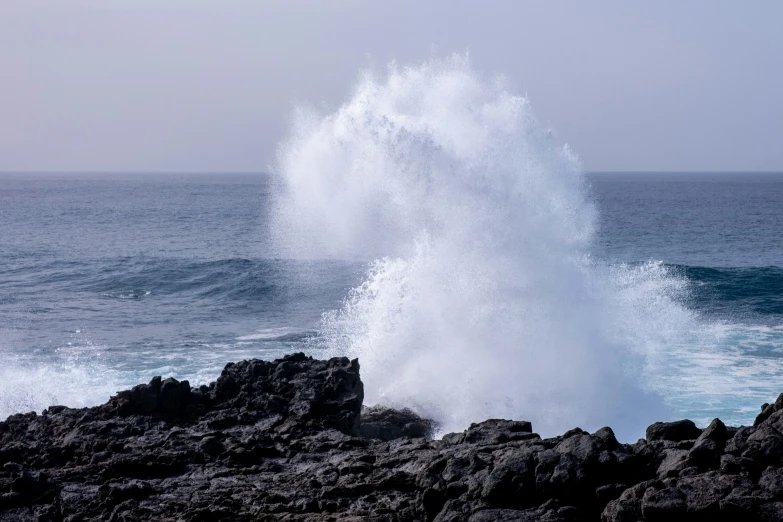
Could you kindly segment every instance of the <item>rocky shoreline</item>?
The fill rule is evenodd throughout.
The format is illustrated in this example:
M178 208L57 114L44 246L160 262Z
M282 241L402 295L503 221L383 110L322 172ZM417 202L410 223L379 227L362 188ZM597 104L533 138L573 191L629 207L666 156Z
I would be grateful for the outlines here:
M358 361L339 358L323 361L296 354L271 362L256 360L228 364L215 384L192 389L187 381L159 378L119 393L102 406L79 409L53 405L41 414L15 414L0 424L0 521L239 521L262 520L297 521L596 521L617 522L695 520L783 521L783 394L773 405L764 405L753 427L731 428L716 419L703 431L689 421L653 424L636 444L618 444L610 427L591 434L577 428L555 438L541 439L526 421L489 420L432 441L433 423L408 411L362 408L363 390Z

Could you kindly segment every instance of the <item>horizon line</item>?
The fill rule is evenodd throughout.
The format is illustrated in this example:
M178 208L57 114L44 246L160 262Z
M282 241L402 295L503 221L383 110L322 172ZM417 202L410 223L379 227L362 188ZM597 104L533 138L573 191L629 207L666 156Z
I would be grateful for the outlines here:
M132 170L65 170L61 171L51 170L0 170L0 176L9 174L20 175L28 174L33 175L102 175L184 175L269 175L273 173L262 171L222 171L218 170L210 171L165 170L161 171L149 170L138 171ZM584 170L583 174L702 174L706 173L713 174L783 174L783 169L779 170L631 170L616 169L612 170Z

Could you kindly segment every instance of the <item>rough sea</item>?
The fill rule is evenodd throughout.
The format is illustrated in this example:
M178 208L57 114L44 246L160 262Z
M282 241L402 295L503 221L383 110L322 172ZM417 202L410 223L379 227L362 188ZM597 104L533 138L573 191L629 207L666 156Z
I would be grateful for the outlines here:
M267 213L270 181L266 175L163 175L3 174L0 183L0 417L60 403L76 406L99 404L116 391L147 380L154 375L171 375L198 383L214 379L226 362L252 357L269 358L310 347L306 340L317 334L322 314L340 307L349 290L361 282L367 263L342 261L299 261L274 258L268 247ZM751 422L759 405L783 392L783 175L689 173L685 174L591 174L589 192L600 214L594 255L615 263L640 264L654 260L687 283L682 304L697 313L720 334L721 343L671 346L666 358L671 366L649 376L654 386L657 382L676 417L692 417L703 423L715 415L735 423Z
M687 417L704 426L715 416L730 424L751 423L761 404L783 392L783 175L746 173L635 173L585 174L577 154L535 118L530 103L501 78L487 79L474 72L466 55L409 67L390 66L386 75L363 74L342 106L333 111L298 107L268 175L196 174L0 174L0 417L58 404L84 406L102 403L112 394L158 375L188 379L192 385L213 381L227 362L256 357L270 359L298 350L320 357L359 357L367 403L410 408L437 421L445 433L488 418L527 419L545 437L578 426L589 431L610 424L621 440L635 440L653 421Z

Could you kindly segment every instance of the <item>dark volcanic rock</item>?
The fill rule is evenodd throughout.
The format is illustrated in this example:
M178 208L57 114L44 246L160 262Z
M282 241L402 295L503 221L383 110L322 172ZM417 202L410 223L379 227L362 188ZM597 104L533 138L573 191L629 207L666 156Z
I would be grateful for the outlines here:
M0 521L274 520L297 521L540 521L771 520L783 520L783 408L766 405L753 427L728 428L717 419L702 431L689 421L652 424L645 439L633 444L620 444L609 427L591 434L576 428L556 438L540 439L529 422L494 419L471 425L465 432L445 435L442 440L431 440L434 423L407 410L362 407L363 391L358 362L342 358L321 361L295 354L273 362L254 360L227 365L216 383L192 389L188 382L159 378L119 393L102 406L82 409L53 406L41 413L17 414L0 423Z
M680 420L673 422L657 422L648 427L646 431L646 439L649 441L660 440L677 441L692 440L698 438L701 434L702 430L696 427L692 421L688 420Z
M432 438L436 426L434 421L420 417L408 409L398 410L378 406L374 407L364 407L361 414L361 422L356 434L365 438L386 441L402 438Z

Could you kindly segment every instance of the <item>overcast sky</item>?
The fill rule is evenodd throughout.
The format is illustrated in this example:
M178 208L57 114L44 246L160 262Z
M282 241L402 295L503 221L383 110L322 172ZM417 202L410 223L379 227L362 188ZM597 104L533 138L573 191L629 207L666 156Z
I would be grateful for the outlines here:
M579 154L587 170L783 170L783 1L554 1L365 0L0 0L0 171L266 171L293 107L300 102L336 108L348 94L361 67L382 67L392 58L403 64L468 50L475 67L488 74L505 73L520 92L528 94L536 114Z

